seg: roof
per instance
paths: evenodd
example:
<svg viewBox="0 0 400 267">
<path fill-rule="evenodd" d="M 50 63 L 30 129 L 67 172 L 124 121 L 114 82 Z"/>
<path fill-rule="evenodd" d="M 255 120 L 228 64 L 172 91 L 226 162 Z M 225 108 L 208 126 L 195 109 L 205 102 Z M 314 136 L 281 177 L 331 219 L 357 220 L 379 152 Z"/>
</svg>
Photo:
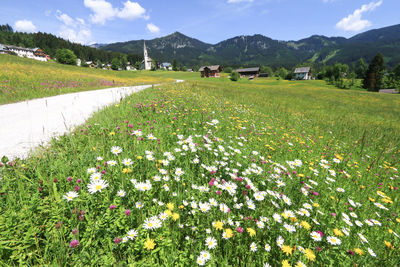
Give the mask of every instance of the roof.
<svg viewBox="0 0 400 267">
<path fill-rule="evenodd" d="M 19 50 L 29 51 L 33 52 L 34 50 L 31 48 L 25 48 L 12 45 L 6 45 L 6 48 L 10 49 L 14 49 Z"/>
<path fill-rule="evenodd" d="M 237 69 L 236 72 L 258 72 L 260 71 L 260 67 L 253 67 L 251 68 Z"/>
<path fill-rule="evenodd" d="M 209 66 L 203 66 L 199 69 L 200 73 L 202 70 L 203 72 L 205 68 L 208 68 L 213 71 L 217 70 L 221 68 L 220 65 L 213 65 Z"/>
<path fill-rule="evenodd" d="M 161 64 L 162 67 L 166 67 L 171 66 L 171 63 L 167 62 L 165 62 Z"/>
<path fill-rule="evenodd" d="M 309 73 L 311 69 L 310 67 L 299 67 L 301 68 L 296 68 L 294 72 L 295 73 Z"/>
<path fill-rule="evenodd" d="M 5 46 L 1 44 L 0 45 L 0 51 L 1 51 L 5 50 Z"/>
</svg>

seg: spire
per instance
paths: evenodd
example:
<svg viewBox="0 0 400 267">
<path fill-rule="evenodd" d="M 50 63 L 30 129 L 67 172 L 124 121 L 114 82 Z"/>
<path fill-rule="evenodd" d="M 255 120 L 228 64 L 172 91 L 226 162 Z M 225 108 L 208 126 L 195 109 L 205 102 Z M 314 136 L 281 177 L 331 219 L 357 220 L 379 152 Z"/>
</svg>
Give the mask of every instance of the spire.
<svg viewBox="0 0 400 267">
<path fill-rule="evenodd" d="M 147 51 L 146 46 L 144 41 L 144 59 L 146 60 L 148 56 L 148 55 Z"/>
</svg>

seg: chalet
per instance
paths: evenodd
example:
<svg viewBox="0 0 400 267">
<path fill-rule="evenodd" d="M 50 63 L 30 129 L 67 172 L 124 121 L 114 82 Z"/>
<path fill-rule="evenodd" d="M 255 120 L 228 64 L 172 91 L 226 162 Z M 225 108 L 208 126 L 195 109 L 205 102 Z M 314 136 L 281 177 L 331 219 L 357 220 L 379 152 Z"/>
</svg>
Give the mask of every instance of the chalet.
<svg viewBox="0 0 400 267">
<path fill-rule="evenodd" d="M 260 67 L 255 67 L 251 68 L 237 69 L 236 72 L 238 72 L 241 78 L 248 77 L 258 77 L 260 73 Z"/>
<path fill-rule="evenodd" d="M 12 45 L 0 45 L 0 53 L 14 53 L 18 56 L 20 57 L 24 57 L 41 61 L 48 61 L 49 57 L 49 56 L 44 53 L 40 48 L 25 48 Z"/>
<path fill-rule="evenodd" d="M 301 68 L 296 68 L 294 72 L 296 81 L 297 80 L 310 80 L 311 78 L 311 68 L 309 67 L 299 67 Z"/>
<path fill-rule="evenodd" d="M 220 72 L 222 71 L 222 67 L 219 65 L 213 65 L 211 66 L 204 66 L 199 69 L 200 74 L 201 72 L 201 77 L 220 77 Z"/>
<path fill-rule="evenodd" d="M 95 68 L 95 64 L 91 61 L 87 61 L 86 64 L 86 66 L 87 64 L 89 68 Z"/>
</svg>

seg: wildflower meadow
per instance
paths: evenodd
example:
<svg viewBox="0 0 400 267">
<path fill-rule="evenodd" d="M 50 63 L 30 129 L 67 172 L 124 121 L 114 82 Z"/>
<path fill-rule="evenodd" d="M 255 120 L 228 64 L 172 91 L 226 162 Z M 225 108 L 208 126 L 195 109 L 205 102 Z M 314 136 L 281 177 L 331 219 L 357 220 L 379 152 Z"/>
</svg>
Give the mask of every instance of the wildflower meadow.
<svg viewBox="0 0 400 267">
<path fill-rule="evenodd" d="M 136 94 L 96 114 L 86 123 L 69 134 L 54 139 L 47 148 L 36 151 L 28 160 L 3 161 L 0 168 L 0 260 L 3 265 L 56 265 L 87 266 L 92 265 L 187 266 L 398 266 L 400 261 L 399 170 L 400 157 L 399 106 L 392 108 L 392 114 L 381 113 L 365 103 L 399 101 L 362 92 L 351 92 L 329 89 L 275 92 L 270 88 L 259 85 L 235 85 L 206 81 L 156 87 Z M 359 100 L 345 112 L 345 107 L 352 98 Z"/>
</svg>

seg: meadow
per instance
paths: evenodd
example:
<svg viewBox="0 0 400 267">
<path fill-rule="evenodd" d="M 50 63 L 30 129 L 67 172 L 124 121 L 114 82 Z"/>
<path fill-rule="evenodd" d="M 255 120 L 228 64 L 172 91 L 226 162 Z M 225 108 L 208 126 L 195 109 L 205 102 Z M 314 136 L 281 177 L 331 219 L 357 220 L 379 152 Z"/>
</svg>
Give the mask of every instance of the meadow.
<svg viewBox="0 0 400 267">
<path fill-rule="evenodd" d="M 399 171 L 400 155 L 400 96 L 336 89 L 320 81 L 287 81 L 271 79 L 231 82 L 225 76 L 221 79 L 199 79 L 198 74 L 174 73 L 176 79 L 186 78 L 184 84 L 164 85 L 137 93 L 99 112 L 70 134 L 56 138 L 45 148 L 35 151 L 29 159 L 1 163 L 0 171 L 0 261 L 2 265 L 51 265 L 84 266 L 93 265 L 174 266 L 329 266 L 397 266 L 400 261 Z M 162 79 L 170 78 L 171 72 L 155 72 L 155 77 Z"/>
<path fill-rule="evenodd" d="M 163 78 L 158 78 L 141 71 L 136 72 L 120 71 L 114 71 L 86 68 L 59 64 L 54 62 L 44 62 L 8 55 L 0 55 L 0 64 L 1 68 L 0 75 L 0 105 L 10 103 L 32 99 L 82 91 L 113 87 L 138 85 L 147 84 L 156 84 L 173 81 L 171 77 Z"/>
</svg>

